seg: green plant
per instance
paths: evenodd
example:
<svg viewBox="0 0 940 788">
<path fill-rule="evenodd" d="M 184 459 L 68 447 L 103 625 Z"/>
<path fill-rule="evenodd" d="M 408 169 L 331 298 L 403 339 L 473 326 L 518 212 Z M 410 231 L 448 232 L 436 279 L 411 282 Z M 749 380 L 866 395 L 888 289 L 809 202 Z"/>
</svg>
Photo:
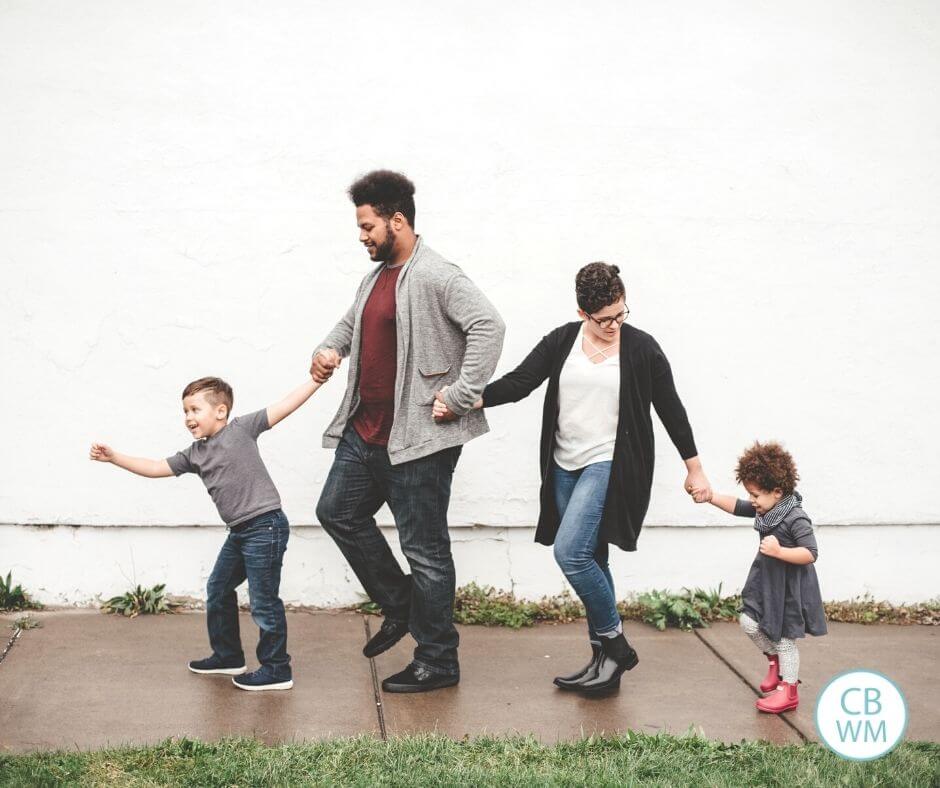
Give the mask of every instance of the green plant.
<svg viewBox="0 0 940 788">
<path fill-rule="evenodd" d="M 519 600 L 510 592 L 471 583 L 457 589 L 455 603 L 455 619 L 458 623 L 516 628 L 531 626 L 539 622 L 570 622 L 584 617 L 584 607 L 567 590 L 561 595 L 545 597 L 538 601 Z M 627 620 L 642 620 L 659 628 L 676 627 L 687 629 L 706 626 L 713 621 L 736 621 L 741 607 L 741 595 L 722 596 L 722 584 L 709 590 L 684 588 L 680 594 L 666 590 L 655 590 L 625 599 L 617 604 L 620 615 Z M 867 595 L 847 601 L 825 603 L 827 618 L 835 622 L 940 625 L 940 600 L 896 606 L 886 602 L 877 602 Z M 354 608 L 360 612 L 379 615 L 382 611 L 374 602 L 366 601 Z"/>
<path fill-rule="evenodd" d="M 689 630 L 693 628 L 707 627 L 709 621 L 720 620 L 735 620 L 740 602 L 740 597 L 722 597 L 720 583 L 717 589 L 708 591 L 698 588 L 691 590 L 684 587 L 681 593 L 675 593 L 664 590 L 656 590 L 642 594 L 638 598 L 642 619 L 661 630 L 672 627 Z"/>
<path fill-rule="evenodd" d="M 101 606 L 106 613 L 118 613 L 124 616 L 133 618 L 141 614 L 158 614 L 175 612 L 175 608 L 179 607 L 178 603 L 169 599 L 165 593 L 165 584 L 158 584 L 149 589 L 145 589 L 138 585 L 133 589 L 121 595 L 112 597 Z"/>
<path fill-rule="evenodd" d="M 872 624 L 878 623 L 940 625 L 940 598 L 918 603 L 895 605 L 874 600 L 868 593 L 850 600 L 825 602 L 826 617 L 829 621 L 849 623 Z"/>
<path fill-rule="evenodd" d="M 494 626 L 505 626 L 516 629 L 531 626 L 540 621 L 569 622 L 584 616 L 584 607 L 571 597 L 569 591 L 554 597 L 544 597 L 538 601 L 527 601 L 517 600 L 512 592 L 500 591 L 490 586 L 481 586 L 471 583 L 457 590 L 455 602 L 455 621 L 464 624 L 478 624 Z"/>
<path fill-rule="evenodd" d="M 22 588 L 20 584 L 13 586 L 12 581 L 12 572 L 8 572 L 6 578 L 0 577 L 0 610 L 12 610 L 41 609 L 42 605 L 32 600 L 29 596 Z"/>
<path fill-rule="evenodd" d="M 42 622 L 28 615 L 15 619 L 15 621 L 11 628 L 15 629 L 28 630 L 42 627 Z"/>
</svg>

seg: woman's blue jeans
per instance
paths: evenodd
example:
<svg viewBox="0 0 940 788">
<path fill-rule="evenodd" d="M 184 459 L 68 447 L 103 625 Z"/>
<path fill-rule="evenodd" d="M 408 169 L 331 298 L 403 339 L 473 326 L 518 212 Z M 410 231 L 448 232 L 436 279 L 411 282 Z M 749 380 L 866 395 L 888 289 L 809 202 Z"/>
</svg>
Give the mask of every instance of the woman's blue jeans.
<svg viewBox="0 0 940 788">
<path fill-rule="evenodd" d="M 613 582 L 608 565 L 608 544 L 600 540 L 600 524 L 604 509 L 612 462 L 606 461 L 591 464 L 575 471 L 566 471 L 554 463 L 553 476 L 555 498 L 561 521 L 554 543 L 554 558 L 586 608 L 590 638 L 595 641 L 599 634 L 607 634 L 616 630 L 620 623 Z"/>
</svg>

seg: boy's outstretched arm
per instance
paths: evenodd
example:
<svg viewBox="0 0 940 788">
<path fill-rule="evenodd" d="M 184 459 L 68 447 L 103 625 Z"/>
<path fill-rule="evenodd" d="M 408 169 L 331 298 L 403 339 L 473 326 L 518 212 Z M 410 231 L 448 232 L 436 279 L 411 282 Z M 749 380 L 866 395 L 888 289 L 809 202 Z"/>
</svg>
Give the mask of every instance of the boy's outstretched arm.
<svg viewBox="0 0 940 788">
<path fill-rule="evenodd" d="M 169 477 L 174 475 L 166 459 L 157 460 L 133 457 L 114 451 L 111 447 L 101 443 L 93 443 L 89 455 L 90 460 L 110 463 L 139 475 L 149 478 L 156 478 Z"/>
<path fill-rule="evenodd" d="M 267 412 L 269 427 L 273 427 L 296 410 L 307 401 L 320 386 L 321 384 L 310 379 L 289 394 L 277 403 L 268 407 Z"/>
</svg>

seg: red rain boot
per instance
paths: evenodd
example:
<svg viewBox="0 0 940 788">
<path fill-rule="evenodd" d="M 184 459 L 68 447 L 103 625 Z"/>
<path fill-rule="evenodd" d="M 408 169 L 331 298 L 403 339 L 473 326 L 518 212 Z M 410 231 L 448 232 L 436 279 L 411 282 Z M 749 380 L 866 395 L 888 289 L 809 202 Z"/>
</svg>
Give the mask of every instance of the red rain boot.
<svg viewBox="0 0 940 788">
<path fill-rule="evenodd" d="M 761 693 L 768 693 L 775 689 L 782 680 L 779 671 L 779 659 L 777 654 L 765 654 L 769 662 L 767 674 L 759 686 Z"/>
<path fill-rule="evenodd" d="M 778 686 L 776 691 L 767 696 L 756 701 L 756 706 L 759 711 L 770 713 L 779 713 L 797 708 L 799 703 L 798 690 L 799 681 L 795 683 L 791 684 L 782 681 Z"/>
</svg>

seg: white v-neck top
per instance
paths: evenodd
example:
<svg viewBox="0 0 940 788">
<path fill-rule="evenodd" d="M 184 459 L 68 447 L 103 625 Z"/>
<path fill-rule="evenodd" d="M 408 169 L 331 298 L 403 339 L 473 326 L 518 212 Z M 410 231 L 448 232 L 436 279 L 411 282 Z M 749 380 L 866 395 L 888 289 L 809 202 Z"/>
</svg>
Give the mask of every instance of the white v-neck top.
<svg viewBox="0 0 940 788">
<path fill-rule="evenodd" d="M 610 356 L 596 364 L 591 361 L 582 349 L 583 336 L 579 333 L 561 371 L 559 381 L 559 410 L 554 457 L 556 463 L 565 470 L 574 471 L 593 463 L 612 460 L 619 417 L 620 371 L 619 347 L 613 349 Z"/>
</svg>

